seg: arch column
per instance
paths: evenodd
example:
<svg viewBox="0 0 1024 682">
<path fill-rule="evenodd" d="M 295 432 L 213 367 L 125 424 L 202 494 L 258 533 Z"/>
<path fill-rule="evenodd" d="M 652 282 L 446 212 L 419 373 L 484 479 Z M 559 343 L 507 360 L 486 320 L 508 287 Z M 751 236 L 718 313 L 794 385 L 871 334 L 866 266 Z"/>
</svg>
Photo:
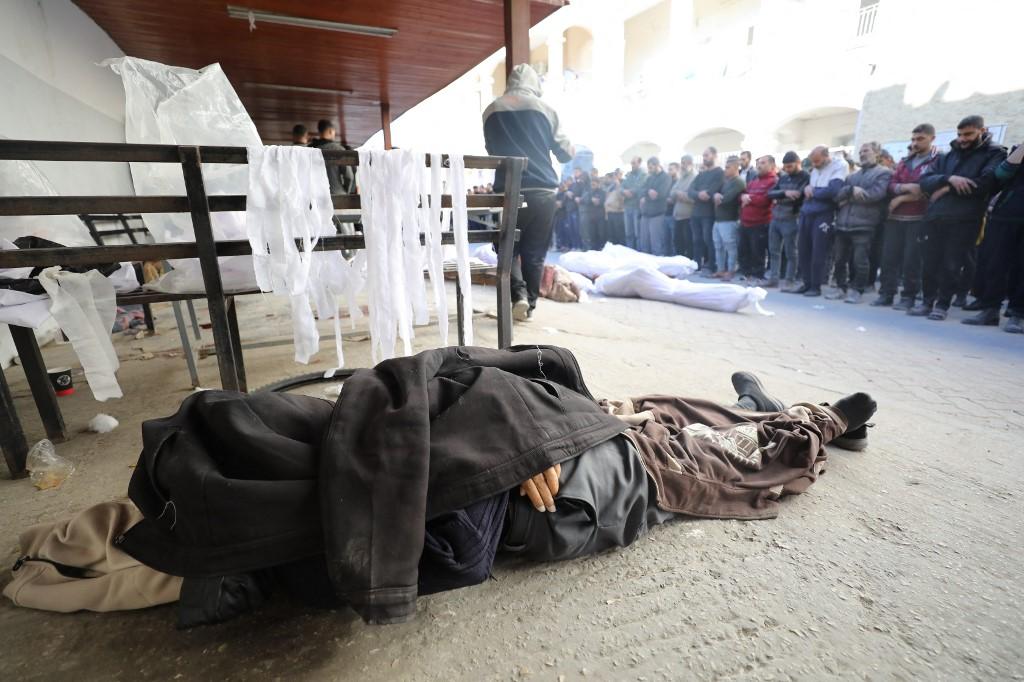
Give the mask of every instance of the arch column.
<svg viewBox="0 0 1024 682">
<path fill-rule="evenodd" d="M 546 43 L 548 55 L 548 68 L 545 85 L 545 92 L 553 97 L 560 98 L 564 90 L 564 66 L 563 53 L 565 40 L 564 35 L 560 32 L 548 38 Z"/>
</svg>

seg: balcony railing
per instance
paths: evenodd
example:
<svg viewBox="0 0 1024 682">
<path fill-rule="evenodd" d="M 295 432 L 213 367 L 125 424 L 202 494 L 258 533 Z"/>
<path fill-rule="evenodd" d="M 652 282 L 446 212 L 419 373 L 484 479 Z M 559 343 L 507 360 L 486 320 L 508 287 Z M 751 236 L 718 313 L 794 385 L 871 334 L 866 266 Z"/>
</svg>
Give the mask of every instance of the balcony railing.
<svg viewBox="0 0 1024 682">
<path fill-rule="evenodd" d="M 859 38 L 867 36 L 874 33 L 878 10 L 880 3 L 875 3 L 860 8 L 858 15 L 858 22 L 856 36 Z"/>
</svg>

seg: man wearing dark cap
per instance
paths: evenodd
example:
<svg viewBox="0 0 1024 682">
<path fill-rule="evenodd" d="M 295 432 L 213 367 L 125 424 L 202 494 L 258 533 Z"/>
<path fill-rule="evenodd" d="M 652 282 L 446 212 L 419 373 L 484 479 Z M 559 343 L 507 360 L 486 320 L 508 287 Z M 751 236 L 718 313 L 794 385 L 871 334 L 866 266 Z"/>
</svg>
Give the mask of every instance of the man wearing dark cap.
<svg viewBox="0 0 1024 682">
<path fill-rule="evenodd" d="M 770 287 L 779 286 L 784 289 L 793 286 L 796 276 L 797 261 L 796 252 L 796 242 L 798 230 L 797 221 L 803 199 L 803 192 L 809 181 L 809 175 L 801 166 L 799 154 L 789 150 L 783 157 L 783 172 L 775 186 L 767 195 L 775 201 L 772 211 L 772 218 L 769 227 L 769 242 L 770 268 L 769 279 L 765 286 Z M 782 260 L 785 256 L 785 271 L 782 270 Z"/>
</svg>

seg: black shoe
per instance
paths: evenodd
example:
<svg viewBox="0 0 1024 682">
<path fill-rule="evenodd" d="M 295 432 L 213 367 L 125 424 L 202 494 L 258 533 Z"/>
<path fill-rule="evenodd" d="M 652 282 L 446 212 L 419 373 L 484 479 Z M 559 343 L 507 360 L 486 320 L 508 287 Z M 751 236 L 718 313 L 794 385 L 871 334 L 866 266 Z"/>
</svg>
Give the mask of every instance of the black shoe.
<svg viewBox="0 0 1024 682">
<path fill-rule="evenodd" d="M 1014 315 L 1009 317 L 1009 318 L 1003 329 L 1009 333 L 1024 334 L 1024 318 Z"/>
<path fill-rule="evenodd" d="M 908 297 L 901 297 L 898 302 L 897 302 L 892 306 L 894 310 L 901 311 L 905 312 L 911 310 L 914 306 L 914 298 Z"/>
<path fill-rule="evenodd" d="M 922 302 L 922 303 L 914 306 L 907 311 L 907 315 L 913 316 L 928 317 L 931 313 L 933 308 L 933 304 L 929 302 Z"/>
<path fill-rule="evenodd" d="M 820 289 L 812 289 L 808 288 L 803 292 L 803 296 L 808 297 L 819 297 L 823 294 Z"/>
<path fill-rule="evenodd" d="M 798 294 L 805 294 L 810 288 L 805 284 L 803 284 L 798 286 L 786 289 L 783 290 L 783 293 Z"/>
<path fill-rule="evenodd" d="M 841 413 L 847 419 L 847 428 L 843 435 L 854 432 L 864 426 L 877 411 L 877 403 L 868 393 L 858 392 L 842 398 L 835 403 L 831 407 Z"/>
<path fill-rule="evenodd" d="M 963 310 L 968 312 L 979 311 L 983 309 L 979 299 L 974 299 L 973 301 L 963 304 L 962 307 Z M 956 305 L 956 301 L 954 301 L 954 305 Z"/>
<path fill-rule="evenodd" d="M 963 308 L 967 303 L 967 299 L 966 294 L 957 294 L 954 298 L 951 304 L 954 307 L 958 307 Z"/>
<path fill-rule="evenodd" d="M 894 297 L 885 295 L 879 295 L 870 305 L 874 307 L 889 306 L 893 306 Z"/>
<path fill-rule="evenodd" d="M 756 406 L 757 411 L 766 412 L 782 412 L 787 408 L 782 401 L 767 393 L 763 385 L 756 376 L 748 372 L 735 372 L 731 378 L 732 384 L 741 400 L 745 397 L 752 399 Z"/>
<path fill-rule="evenodd" d="M 998 308 L 983 309 L 975 315 L 961 320 L 962 324 L 977 326 L 998 326 L 1000 317 L 1000 312 Z"/>
<path fill-rule="evenodd" d="M 947 318 L 948 314 L 948 310 L 943 308 L 935 307 L 928 315 L 928 319 L 934 321 L 943 321 Z"/>
<path fill-rule="evenodd" d="M 829 444 L 846 450 L 855 451 L 862 451 L 868 446 L 868 427 L 874 425 L 870 424 L 865 424 L 856 429 L 848 431 L 842 435 L 835 438 Z"/>
</svg>

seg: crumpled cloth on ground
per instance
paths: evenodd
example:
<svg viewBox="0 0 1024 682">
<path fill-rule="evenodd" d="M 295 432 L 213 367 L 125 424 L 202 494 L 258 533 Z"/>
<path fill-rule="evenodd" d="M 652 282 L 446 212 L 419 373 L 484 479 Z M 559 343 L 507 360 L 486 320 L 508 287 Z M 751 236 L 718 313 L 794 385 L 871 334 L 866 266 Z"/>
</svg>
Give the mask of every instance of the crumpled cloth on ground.
<svg viewBox="0 0 1024 682">
<path fill-rule="evenodd" d="M 559 302 L 579 302 L 581 295 L 581 291 L 567 270 L 557 265 L 545 265 L 540 284 L 540 296 Z"/>
<path fill-rule="evenodd" d="M 698 270 L 698 264 L 692 260 L 683 256 L 661 257 L 637 251 L 618 244 L 606 243 L 601 251 L 572 252 L 563 254 L 558 263 L 571 272 L 575 272 L 593 278 L 615 270 L 643 267 L 653 268 L 671 277 L 682 278 L 689 276 Z"/>
<path fill-rule="evenodd" d="M 3 594 L 19 606 L 59 612 L 86 610 L 101 612 L 137 609 L 177 601 L 183 580 L 149 568 L 120 550 L 113 540 L 143 518 L 141 512 L 128 500 L 116 500 L 95 505 L 67 518 L 30 527 L 19 537 L 21 557 L 13 570 L 13 580 L 3 589 Z"/>
<path fill-rule="evenodd" d="M 632 269 L 618 270 L 602 275 L 595 282 L 596 292 L 607 296 L 641 298 L 724 312 L 737 312 L 752 305 L 758 313 L 768 316 L 775 314 L 763 309 L 760 304 L 768 294 L 763 288 L 724 283 L 700 283 L 674 279 L 653 268 L 641 267 Z"/>
</svg>

